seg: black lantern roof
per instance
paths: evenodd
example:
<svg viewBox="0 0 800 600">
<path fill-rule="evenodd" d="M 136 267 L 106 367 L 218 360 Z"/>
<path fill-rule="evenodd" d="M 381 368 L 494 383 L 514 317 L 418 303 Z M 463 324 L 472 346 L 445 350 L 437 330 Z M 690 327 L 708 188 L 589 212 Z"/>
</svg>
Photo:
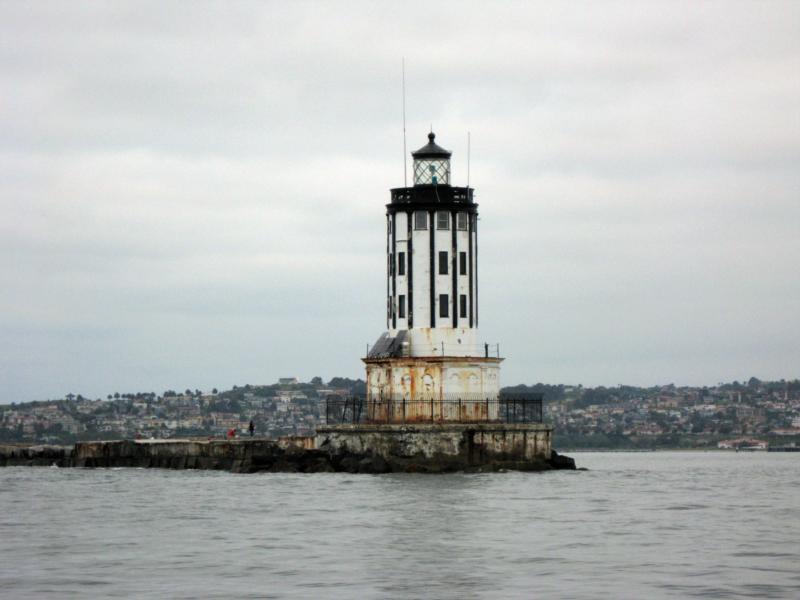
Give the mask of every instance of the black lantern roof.
<svg viewBox="0 0 800 600">
<path fill-rule="evenodd" d="M 450 158 L 452 153 L 439 146 L 434 142 L 435 138 L 435 134 L 431 131 L 428 135 L 429 143 L 417 150 L 411 153 L 415 159 L 438 158 Z"/>
</svg>

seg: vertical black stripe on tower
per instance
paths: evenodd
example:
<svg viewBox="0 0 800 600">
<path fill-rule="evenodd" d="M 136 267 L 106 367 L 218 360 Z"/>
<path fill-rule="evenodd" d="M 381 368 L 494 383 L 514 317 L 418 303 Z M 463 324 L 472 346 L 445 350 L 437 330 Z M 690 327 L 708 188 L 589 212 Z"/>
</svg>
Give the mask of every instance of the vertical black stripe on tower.
<svg viewBox="0 0 800 600">
<path fill-rule="evenodd" d="M 469 325 L 471 329 L 473 326 L 473 315 L 474 311 L 473 306 L 473 224 L 474 214 L 468 214 L 468 274 L 467 272 L 469 283 Z"/>
<path fill-rule="evenodd" d="M 407 258 L 406 274 L 407 290 L 407 328 L 410 329 L 413 327 L 413 242 L 413 235 L 412 222 L 413 212 L 406 212 L 407 220 L 407 243 L 406 250 Z"/>
<path fill-rule="evenodd" d="M 474 216 L 475 244 L 475 271 L 474 275 L 475 287 L 475 326 L 478 327 L 478 311 L 479 305 L 478 296 L 479 298 L 478 289 L 478 230 L 478 215 L 476 211 Z"/>
<path fill-rule="evenodd" d="M 453 316 L 452 318 L 453 328 L 457 327 L 458 323 L 459 300 L 458 293 L 458 280 L 457 261 L 458 257 L 457 248 L 457 231 L 456 212 L 452 210 L 451 215 L 452 247 L 451 251 L 452 279 L 452 286 L 451 303 Z"/>
<path fill-rule="evenodd" d="M 386 292 L 387 312 L 386 317 L 387 329 L 389 329 L 391 325 L 391 295 L 390 282 L 391 278 L 390 245 L 390 237 L 388 231 L 391 221 L 391 216 L 387 213 L 387 236 L 386 249 L 387 265 Z"/>
<path fill-rule="evenodd" d="M 391 256 L 392 262 L 391 266 L 392 304 L 392 329 L 396 329 L 397 321 L 397 307 L 396 270 L 397 255 L 396 238 L 396 213 L 392 213 L 390 218 L 391 220 L 391 241 L 392 251 Z"/>
<path fill-rule="evenodd" d="M 432 209 L 429 213 L 430 249 L 430 305 L 430 325 L 433 329 L 436 325 L 436 314 L 435 310 L 436 306 L 435 299 L 435 244 L 434 240 L 435 232 L 435 225 L 434 221 L 435 213 Z"/>
</svg>

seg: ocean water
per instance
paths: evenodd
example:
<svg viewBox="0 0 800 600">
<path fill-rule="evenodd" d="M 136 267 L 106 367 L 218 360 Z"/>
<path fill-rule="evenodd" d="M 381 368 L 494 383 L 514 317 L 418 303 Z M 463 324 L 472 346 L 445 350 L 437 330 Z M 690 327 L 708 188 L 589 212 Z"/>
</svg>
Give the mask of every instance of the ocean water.
<svg viewBox="0 0 800 600">
<path fill-rule="evenodd" d="M 262 474 L 124 469 L 96 470 L 16 467 L 0 469 L 0 598 L 636 598 L 800 598 L 800 454 L 665 452 L 661 453 L 574 453 L 579 465 L 590 470 L 577 472 L 426 475 Z"/>
</svg>

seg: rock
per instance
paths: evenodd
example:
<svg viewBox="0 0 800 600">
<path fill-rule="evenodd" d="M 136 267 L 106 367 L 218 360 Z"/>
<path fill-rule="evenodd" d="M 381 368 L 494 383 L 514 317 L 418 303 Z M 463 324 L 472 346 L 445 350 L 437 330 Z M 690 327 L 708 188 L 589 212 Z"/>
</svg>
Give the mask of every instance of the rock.
<svg viewBox="0 0 800 600">
<path fill-rule="evenodd" d="M 336 466 L 336 470 L 345 472 L 350 473 L 358 473 L 360 465 L 360 457 L 353 455 L 346 455 L 343 457 L 341 457 Z"/>
<path fill-rule="evenodd" d="M 573 458 L 563 455 L 558 454 L 555 450 L 552 450 L 550 459 L 546 462 L 551 466 L 552 469 L 561 470 L 576 470 L 575 460 Z"/>
<path fill-rule="evenodd" d="M 359 462 L 359 473 L 378 474 L 390 472 L 393 470 L 392 469 L 388 462 L 382 457 L 378 455 L 374 455 L 363 458 Z"/>
</svg>

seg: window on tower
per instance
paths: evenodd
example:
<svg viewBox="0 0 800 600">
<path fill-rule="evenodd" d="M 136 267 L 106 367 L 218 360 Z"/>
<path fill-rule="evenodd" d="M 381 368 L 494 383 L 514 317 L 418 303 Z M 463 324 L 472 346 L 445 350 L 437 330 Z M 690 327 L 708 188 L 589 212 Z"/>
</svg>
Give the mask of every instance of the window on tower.
<svg viewBox="0 0 800 600">
<path fill-rule="evenodd" d="M 459 212 L 457 215 L 457 229 L 466 231 L 468 228 L 468 217 L 467 213 L 463 212 Z"/>
<path fill-rule="evenodd" d="M 440 210 L 437 214 L 437 229 L 442 230 L 450 230 L 450 221 L 449 217 L 450 217 L 449 213 Z"/>
<path fill-rule="evenodd" d="M 420 230 L 424 230 L 428 228 L 428 213 L 423 211 L 416 211 L 414 214 L 414 225 L 415 229 Z"/>
<path fill-rule="evenodd" d="M 448 251 L 440 251 L 438 254 L 439 260 L 438 262 L 439 266 L 438 271 L 439 275 L 448 275 Z"/>
<path fill-rule="evenodd" d="M 406 259 L 405 261 L 406 253 L 404 252 L 397 252 L 397 274 L 404 277 L 406 270 Z"/>
<path fill-rule="evenodd" d="M 450 159 L 416 159 L 414 162 L 414 181 L 415 185 L 448 185 L 450 176 Z"/>
<path fill-rule="evenodd" d="M 406 301 L 405 295 L 398 295 L 398 318 L 405 318 L 405 314 L 406 310 L 405 299 Z"/>
<path fill-rule="evenodd" d="M 460 317 L 462 318 L 466 318 L 467 316 L 467 296 L 462 294 L 461 296 L 460 294 Z"/>
<path fill-rule="evenodd" d="M 439 316 L 442 318 L 449 318 L 449 298 L 447 294 L 440 294 L 439 299 Z"/>
<path fill-rule="evenodd" d="M 460 275 L 467 275 L 467 252 L 459 252 L 459 269 Z"/>
</svg>

